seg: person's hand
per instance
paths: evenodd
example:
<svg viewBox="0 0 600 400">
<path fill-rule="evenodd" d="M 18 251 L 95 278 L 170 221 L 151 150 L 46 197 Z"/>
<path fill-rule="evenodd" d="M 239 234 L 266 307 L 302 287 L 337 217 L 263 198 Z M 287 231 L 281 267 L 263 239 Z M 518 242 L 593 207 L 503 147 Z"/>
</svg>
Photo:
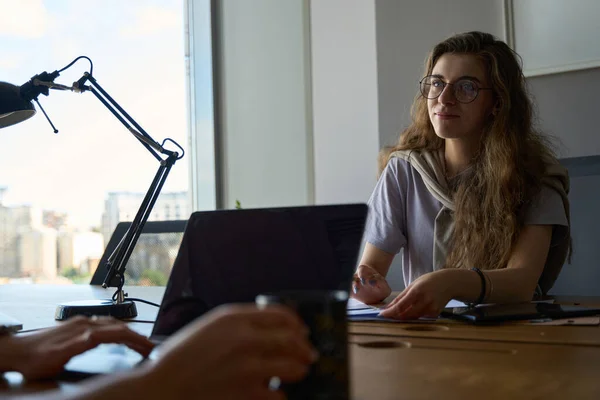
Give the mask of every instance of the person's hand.
<svg viewBox="0 0 600 400">
<path fill-rule="evenodd" d="M 182 329 L 160 346 L 157 362 L 149 364 L 150 372 L 162 386 L 168 385 L 170 398 L 194 398 L 226 400 L 231 399 L 285 399 L 282 392 L 269 390 L 268 384 L 271 377 L 279 377 L 282 382 L 300 381 L 307 373 L 310 365 L 316 360 L 317 354 L 308 339 L 308 330 L 299 317 L 289 308 L 277 305 L 269 306 L 262 310 L 251 304 L 237 304 L 218 307 Z"/>
<path fill-rule="evenodd" d="M 10 369 L 19 372 L 28 380 L 50 378 L 57 375 L 71 358 L 103 343 L 115 343 L 124 344 L 146 357 L 152 351 L 154 344 L 145 337 L 131 330 L 122 322 L 110 317 L 88 317 L 76 316 L 62 323 L 58 326 L 31 333 L 18 334 L 7 338 L 11 343 L 6 342 L 1 344 L 10 346 L 8 356 L 12 359 Z"/>
<path fill-rule="evenodd" d="M 373 304 L 381 302 L 390 295 L 391 289 L 386 279 L 373 268 L 366 265 L 360 265 L 354 275 L 352 286 L 351 296 L 361 301 L 366 304 Z"/>
<path fill-rule="evenodd" d="M 447 280 L 437 271 L 423 275 L 413 282 L 407 287 L 390 303 L 383 309 L 379 315 L 383 317 L 397 319 L 406 320 L 417 319 L 421 317 L 432 317 L 436 318 L 451 299 L 452 297 L 449 293 L 449 286 Z"/>
</svg>

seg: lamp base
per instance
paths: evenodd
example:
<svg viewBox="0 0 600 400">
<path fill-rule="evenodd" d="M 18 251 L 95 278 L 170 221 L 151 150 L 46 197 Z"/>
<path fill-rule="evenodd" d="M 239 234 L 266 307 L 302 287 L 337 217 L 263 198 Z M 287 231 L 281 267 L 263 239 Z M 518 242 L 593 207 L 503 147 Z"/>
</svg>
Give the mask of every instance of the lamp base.
<svg viewBox="0 0 600 400">
<path fill-rule="evenodd" d="M 118 319 L 132 318 L 138 315 L 135 303 L 131 301 L 125 301 L 121 303 L 117 303 L 111 300 L 107 299 L 105 300 L 87 300 L 62 303 L 57 306 L 55 314 L 55 319 L 60 321 L 65 320 L 73 316 L 78 315 L 91 316 L 95 315 L 100 316 L 111 316 Z"/>
</svg>

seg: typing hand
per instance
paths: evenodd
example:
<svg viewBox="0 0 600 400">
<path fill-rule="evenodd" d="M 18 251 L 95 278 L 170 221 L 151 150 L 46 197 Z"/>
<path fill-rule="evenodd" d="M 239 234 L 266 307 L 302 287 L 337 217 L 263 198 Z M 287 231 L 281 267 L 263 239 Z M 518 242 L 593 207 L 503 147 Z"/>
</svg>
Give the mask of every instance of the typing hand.
<svg viewBox="0 0 600 400">
<path fill-rule="evenodd" d="M 302 379 L 316 358 L 316 353 L 308 339 L 308 331 L 301 319 L 289 308 L 277 305 L 267 307 L 261 310 L 252 304 L 231 304 L 218 307 L 176 333 L 161 345 L 159 357 L 156 361 L 146 364 L 150 368 L 149 373 L 156 378 L 150 381 L 160 382 L 163 389 L 168 388 L 169 398 L 200 398 L 209 400 L 248 399 L 266 400 L 283 398 L 283 393 L 269 389 L 268 382 L 271 377 L 279 377 L 282 382 L 293 382 Z"/>
<path fill-rule="evenodd" d="M 372 267 L 365 265 L 360 265 L 354 275 L 352 286 L 351 296 L 361 301 L 366 304 L 373 304 L 381 302 L 390 295 L 391 289 L 385 278 Z"/>
<path fill-rule="evenodd" d="M 89 318 L 77 316 L 70 319 L 56 327 L 46 329 L 37 332 L 20 334 L 1 338 L 0 345 L 11 362 L 5 369 L 19 372 L 28 380 L 50 378 L 56 376 L 71 358 L 103 343 L 114 343 L 123 344 L 138 352 L 145 357 L 149 355 L 154 346 L 147 338 L 129 329 L 126 324 L 110 317 L 93 317 Z"/>
</svg>

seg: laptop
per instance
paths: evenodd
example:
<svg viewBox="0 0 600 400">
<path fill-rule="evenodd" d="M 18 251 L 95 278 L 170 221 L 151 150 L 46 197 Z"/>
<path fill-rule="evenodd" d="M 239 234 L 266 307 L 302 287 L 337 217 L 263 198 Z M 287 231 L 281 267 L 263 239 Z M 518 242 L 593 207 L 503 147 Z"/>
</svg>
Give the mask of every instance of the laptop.
<svg viewBox="0 0 600 400">
<path fill-rule="evenodd" d="M 365 204 L 337 205 L 194 212 L 188 221 L 178 253 L 171 272 L 150 339 L 158 344 L 192 321 L 220 305 L 228 303 L 253 302 L 258 294 L 289 290 L 349 290 L 358 257 L 368 208 Z M 140 355 L 122 345 L 103 345 L 73 358 L 65 367 L 65 371 L 86 375 L 112 372 L 131 368 L 142 360 Z"/>
</svg>

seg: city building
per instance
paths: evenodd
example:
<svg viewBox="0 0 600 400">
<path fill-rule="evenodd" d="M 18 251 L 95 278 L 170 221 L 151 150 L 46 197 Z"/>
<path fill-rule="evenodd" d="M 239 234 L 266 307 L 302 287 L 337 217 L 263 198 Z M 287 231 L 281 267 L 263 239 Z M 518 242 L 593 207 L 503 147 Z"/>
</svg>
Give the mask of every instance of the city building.
<svg viewBox="0 0 600 400">
<path fill-rule="evenodd" d="M 17 245 L 18 250 L 19 268 L 19 275 L 29 277 L 46 280 L 52 280 L 57 278 L 57 231 L 52 228 L 42 226 L 34 227 L 28 227 L 24 226 L 19 229 Z"/>
<path fill-rule="evenodd" d="M 92 275 L 95 271 L 97 267 L 104 250 L 105 245 L 102 233 L 89 231 L 82 232 L 63 230 L 58 232 L 57 245 L 57 265 L 59 273 L 63 274 L 71 268 L 81 275 Z"/>
<path fill-rule="evenodd" d="M 117 224 L 122 221 L 132 221 L 144 197 L 144 193 L 120 192 L 112 192 L 107 195 L 100 232 L 74 230 L 69 224 L 69 215 L 51 210 L 43 210 L 30 205 L 5 206 L 2 201 L 6 188 L 0 188 L 0 277 L 11 280 L 27 278 L 36 281 L 58 281 L 65 280 L 60 275 L 83 278 L 94 273 L 102 256 L 105 246 Z M 143 283 L 156 276 L 162 282 L 168 275 L 178 248 L 180 238 L 141 235 L 128 265 L 128 276 L 131 282 Z M 148 220 L 169 220 L 188 219 L 190 212 L 190 203 L 187 192 L 164 192 L 159 197 Z M 155 271 L 150 274 L 143 271 Z"/>
<path fill-rule="evenodd" d="M 132 221 L 136 214 L 145 195 L 144 193 L 124 192 L 109 192 L 105 201 L 105 208 L 102 220 L 102 232 L 106 244 L 118 223 L 124 221 Z M 191 212 L 189 195 L 187 191 L 179 192 L 164 192 L 160 194 L 156 202 L 148 219 L 150 221 L 188 219 Z"/>
<path fill-rule="evenodd" d="M 46 279 L 52 279 L 56 277 L 56 230 L 43 226 L 43 213 L 41 209 L 27 205 L 8 207 L 0 204 L 0 276 L 13 278 L 26 277 L 42 277 Z"/>
<path fill-rule="evenodd" d="M 102 234 L 97 232 L 72 232 L 68 226 L 68 214 L 45 210 L 29 205 L 23 205 L 8 207 L 1 202 L 6 188 L 0 188 L 0 277 L 11 280 L 17 280 L 25 278 L 35 281 L 65 281 L 57 275 L 72 267 L 78 274 L 84 275 L 93 273 L 103 252 L 104 244 Z"/>
</svg>

